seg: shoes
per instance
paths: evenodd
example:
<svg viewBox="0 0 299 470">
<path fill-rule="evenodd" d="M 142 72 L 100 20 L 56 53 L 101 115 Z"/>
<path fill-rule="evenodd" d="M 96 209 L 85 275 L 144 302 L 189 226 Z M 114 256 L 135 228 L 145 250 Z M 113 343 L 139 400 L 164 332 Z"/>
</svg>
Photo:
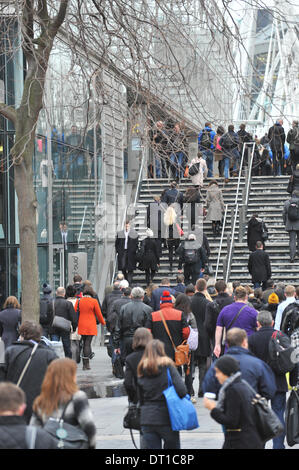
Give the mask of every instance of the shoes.
<svg viewBox="0 0 299 470">
<path fill-rule="evenodd" d="M 224 181 L 224 183 L 228 183 L 229 181 L 229 179 L 227 177 Z"/>
<path fill-rule="evenodd" d="M 294 262 L 294 258 L 290 258 L 290 263 L 293 263 Z"/>
<path fill-rule="evenodd" d="M 93 352 L 92 351 L 89 357 L 90 361 L 95 355 L 95 353 Z"/>
<path fill-rule="evenodd" d="M 89 363 L 89 359 L 82 358 L 84 359 L 82 359 L 83 363 L 83 370 L 89 370 L 91 369 Z"/>
<path fill-rule="evenodd" d="M 190 401 L 195 404 L 196 402 L 196 398 L 193 396 L 192 395 Z"/>
<path fill-rule="evenodd" d="M 204 395 L 202 391 L 199 391 L 198 393 L 198 397 L 203 397 Z"/>
</svg>

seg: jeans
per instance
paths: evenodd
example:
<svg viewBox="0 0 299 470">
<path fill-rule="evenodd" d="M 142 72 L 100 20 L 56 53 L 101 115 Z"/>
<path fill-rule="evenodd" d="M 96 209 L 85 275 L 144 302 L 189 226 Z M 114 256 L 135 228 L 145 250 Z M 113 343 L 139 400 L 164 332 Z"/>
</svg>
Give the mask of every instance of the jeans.
<svg viewBox="0 0 299 470">
<path fill-rule="evenodd" d="M 225 157 L 223 158 L 224 166 L 224 175 L 225 179 L 229 179 L 230 160 L 230 158 L 229 157 Z"/>
<path fill-rule="evenodd" d="M 147 449 L 162 449 L 162 441 L 164 441 L 163 449 L 180 449 L 180 437 L 178 431 L 173 431 L 170 426 L 157 426 L 159 425 L 153 426 L 148 425 L 146 426 L 141 426 L 141 430 L 143 435 L 144 442 Z"/>
<path fill-rule="evenodd" d="M 286 393 L 284 392 L 277 392 L 271 400 L 271 406 L 273 410 L 279 418 L 280 420 L 283 424 L 285 426 L 284 416 L 286 405 Z M 279 436 L 274 438 L 273 441 L 273 449 L 283 449 L 285 448 L 284 441 L 286 433 L 284 432 Z"/>
<path fill-rule="evenodd" d="M 61 334 L 52 334 L 51 337 L 52 341 L 59 341 L 60 339 L 61 338 L 65 355 L 65 357 L 72 359 L 71 343 L 70 334 L 71 333 L 63 333 Z"/>
<path fill-rule="evenodd" d="M 202 152 L 203 154 L 203 158 L 206 160 L 208 171 L 207 177 L 213 177 L 213 152 L 210 150 L 206 150 Z"/>
<path fill-rule="evenodd" d="M 175 152 L 177 153 L 172 153 L 170 157 L 171 165 L 171 174 L 172 178 L 177 178 L 182 179 L 184 176 L 185 169 L 183 167 L 184 153 L 182 152 Z"/>
<path fill-rule="evenodd" d="M 231 154 L 234 162 L 233 171 L 238 171 L 240 167 L 240 154 L 237 148 L 235 148 L 231 150 Z"/>
</svg>

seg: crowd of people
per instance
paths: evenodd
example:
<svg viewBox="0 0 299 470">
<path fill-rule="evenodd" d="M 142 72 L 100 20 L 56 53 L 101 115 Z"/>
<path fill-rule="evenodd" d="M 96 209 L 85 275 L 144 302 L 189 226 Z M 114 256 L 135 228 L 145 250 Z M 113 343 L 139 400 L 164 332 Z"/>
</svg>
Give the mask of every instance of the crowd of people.
<svg viewBox="0 0 299 470">
<path fill-rule="evenodd" d="M 199 156 L 205 161 L 200 164 L 200 172 L 206 172 L 207 177 L 212 178 L 217 176 L 224 177 L 227 182 L 231 176 L 235 176 L 238 171 L 244 146 L 246 144 L 244 151 L 245 164 L 248 160 L 248 149 L 255 144 L 252 167 L 252 175 L 257 176 L 275 176 L 291 174 L 299 162 L 299 129 L 297 120 L 293 121 L 291 129 L 286 133 L 283 126 L 283 120 L 279 118 L 263 137 L 259 137 L 246 131 L 246 124 L 241 124 L 236 132 L 233 124 L 229 125 L 227 131 L 221 124 L 214 130 L 211 122 L 206 122 L 204 127 L 198 135 Z M 158 121 L 155 125 L 152 134 L 152 142 L 154 157 L 154 163 L 149 165 L 148 172 L 149 178 L 167 178 L 180 180 L 190 174 L 190 166 L 199 161 L 197 158 L 188 163 L 188 133 L 183 123 L 175 123 Z"/>
</svg>

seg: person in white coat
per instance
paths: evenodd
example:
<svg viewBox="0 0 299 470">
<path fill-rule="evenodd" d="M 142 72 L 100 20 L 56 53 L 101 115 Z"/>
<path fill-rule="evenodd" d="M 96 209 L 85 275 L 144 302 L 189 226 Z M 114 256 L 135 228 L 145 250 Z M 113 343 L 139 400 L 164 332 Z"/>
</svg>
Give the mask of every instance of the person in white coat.
<svg viewBox="0 0 299 470">
<path fill-rule="evenodd" d="M 202 155 L 202 152 L 198 152 L 198 154 L 196 158 L 192 159 L 189 169 L 189 175 L 191 179 L 193 185 L 200 188 L 200 190 L 203 186 L 204 178 L 206 178 L 208 173 L 208 169 L 207 164 Z M 190 167 L 194 165 L 197 169 L 198 167 L 198 172 L 194 175 L 190 175 Z"/>
</svg>

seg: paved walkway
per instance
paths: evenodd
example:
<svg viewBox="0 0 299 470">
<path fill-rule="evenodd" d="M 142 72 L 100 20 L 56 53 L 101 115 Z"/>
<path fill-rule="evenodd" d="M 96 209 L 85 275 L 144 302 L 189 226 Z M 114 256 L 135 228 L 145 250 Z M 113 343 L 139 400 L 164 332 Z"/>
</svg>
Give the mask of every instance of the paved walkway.
<svg viewBox="0 0 299 470">
<path fill-rule="evenodd" d="M 123 417 L 126 412 L 128 403 L 122 383 L 123 381 L 114 377 L 112 373 L 111 360 L 108 355 L 106 347 L 92 346 L 96 356 L 90 361 L 91 371 L 82 371 L 82 363 L 78 365 L 77 376 L 78 383 L 81 389 L 85 390 L 89 397 L 97 428 L 97 449 L 134 449 L 129 430 L 123 428 Z M 199 428 L 191 431 L 181 431 L 181 449 L 221 449 L 223 442 L 223 435 L 221 427 L 210 417 L 209 412 L 203 406 L 203 398 L 198 398 L 195 406 L 198 414 Z M 139 445 L 139 433 L 134 431 L 135 442 Z M 272 449 L 272 440 L 265 445 L 267 449 Z M 196 377 L 194 383 L 195 390 L 198 390 L 198 382 Z M 291 448 L 299 450 L 299 444 Z"/>
</svg>

